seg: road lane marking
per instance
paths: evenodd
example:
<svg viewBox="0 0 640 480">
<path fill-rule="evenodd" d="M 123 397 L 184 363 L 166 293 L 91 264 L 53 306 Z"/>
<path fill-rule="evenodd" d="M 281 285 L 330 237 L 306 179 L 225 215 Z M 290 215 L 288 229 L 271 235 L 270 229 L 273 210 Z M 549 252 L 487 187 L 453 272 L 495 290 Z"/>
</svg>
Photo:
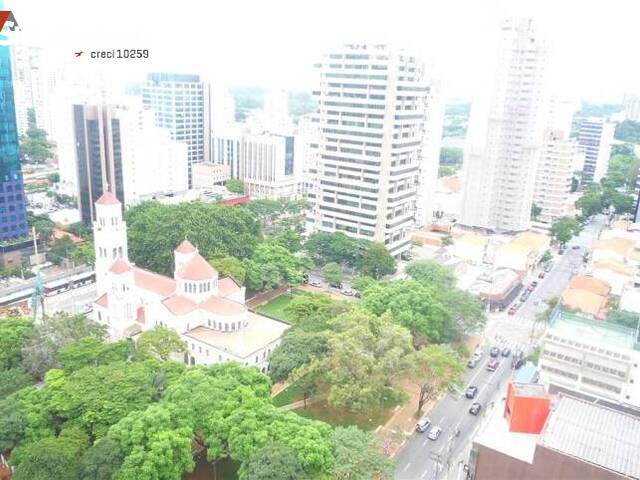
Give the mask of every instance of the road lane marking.
<svg viewBox="0 0 640 480">
<path fill-rule="evenodd" d="M 411 462 L 410 462 L 408 463 L 407 463 L 403 470 L 405 473 L 408 470 L 411 465 Z"/>
</svg>

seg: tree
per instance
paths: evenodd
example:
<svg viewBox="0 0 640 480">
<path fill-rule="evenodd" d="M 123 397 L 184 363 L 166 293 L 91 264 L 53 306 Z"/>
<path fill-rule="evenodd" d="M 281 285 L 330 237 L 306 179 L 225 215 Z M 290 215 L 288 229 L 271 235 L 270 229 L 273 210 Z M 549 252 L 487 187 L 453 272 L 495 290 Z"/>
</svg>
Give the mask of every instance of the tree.
<svg viewBox="0 0 640 480">
<path fill-rule="evenodd" d="M 334 262 L 327 263 L 322 269 L 322 275 L 325 281 L 329 283 L 339 283 L 342 281 L 343 275 L 340 265 Z"/>
<path fill-rule="evenodd" d="M 52 173 L 47 175 L 47 180 L 52 184 L 59 183 L 60 181 L 60 174 L 57 172 Z"/>
<path fill-rule="evenodd" d="M 363 275 L 359 275 L 352 278 L 351 285 L 352 287 L 359 292 L 363 291 L 371 285 L 377 282 L 371 277 Z"/>
<path fill-rule="evenodd" d="M 54 369 L 45 374 L 45 391 L 50 397 L 49 406 L 56 416 L 63 419 L 73 420 L 75 424 L 81 427 L 93 438 L 100 438 L 106 434 L 109 426 L 133 411 L 145 408 L 151 401 L 155 393 L 153 384 L 155 373 L 147 364 L 140 362 L 128 363 L 121 362 L 93 367 L 86 367 L 70 374 Z"/>
<path fill-rule="evenodd" d="M 332 441 L 336 461 L 331 477 L 337 480 L 356 480 L 387 479 L 393 478 L 393 462 L 380 452 L 379 443 L 375 436 L 370 432 L 366 432 L 353 426 L 347 427 L 336 427 L 333 432 Z"/>
<path fill-rule="evenodd" d="M 606 182 L 612 188 L 624 188 L 628 191 L 634 191 L 640 165 L 640 159 L 635 156 L 632 153 L 627 155 L 612 155 L 609 160 L 607 175 L 601 183 Z"/>
<path fill-rule="evenodd" d="M 412 354 L 413 377 L 418 379 L 420 386 L 420 395 L 418 401 L 418 415 L 420 415 L 424 404 L 432 398 L 436 398 L 442 393 L 446 391 L 452 386 L 460 383 L 461 376 L 464 370 L 464 366 L 457 353 L 447 346 L 439 345 L 429 345 Z"/>
<path fill-rule="evenodd" d="M 283 284 L 291 286 L 302 282 L 302 272 L 308 269 L 310 265 L 306 258 L 296 256 L 282 246 L 270 243 L 263 243 L 257 246 L 251 258 L 243 263 L 246 273 L 246 284 L 249 289 L 255 291 L 259 291 L 271 288 Z"/>
<path fill-rule="evenodd" d="M 74 246 L 76 247 L 69 253 L 69 259 L 77 264 L 95 265 L 95 251 L 94 247 L 93 242 L 89 241 L 85 241 L 81 243 Z"/>
<path fill-rule="evenodd" d="M 0 401 L 0 453 L 3 453 L 15 447 L 20 441 L 24 437 L 27 421 L 20 410 L 20 405 L 16 396 L 11 396 Z"/>
<path fill-rule="evenodd" d="M 106 343 L 100 339 L 89 337 L 79 340 L 63 348 L 58 352 L 57 357 L 58 362 L 66 372 L 72 372 L 88 366 L 96 366 L 121 361 L 126 361 L 130 354 L 131 346 L 127 340 L 111 343 Z"/>
<path fill-rule="evenodd" d="M 441 241 L 442 246 L 446 247 L 447 246 L 453 245 L 453 239 L 451 235 L 449 234 L 442 238 L 442 243 Z"/>
<path fill-rule="evenodd" d="M 172 355 L 176 355 L 182 353 L 187 349 L 185 343 L 181 338 L 174 330 L 161 326 L 157 326 L 152 329 L 144 331 L 140 336 L 137 343 L 137 352 L 143 356 L 154 356 L 166 362 Z"/>
<path fill-rule="evenodd" d="M 57 354 L 63 348 L 82 338 L 88 338 L 105 339 L 106 329 L 104 325 L 96 323 L 82 315 L 71 316 L 66 314 L 59 314 L 52 317 L 47 317 L 46 321 L 38 325 L 30 334 L 22 349 L 23 365 L 27 371 L 37 378 L 42 378 L 45 372 L 57 365 Z"/>
<path fill-rule="evenodd" d="M 126 216 L 128 229 L 129 255 L 137 265 L 166 275 L 172 275 L 174 263 L 173 254 L 175 248 L 186 238 L 198 247 L 199 253 L 205 258 L 232 256 L 239 259 L 248 258 L 261 240 L 261 228 L 255 217 L 248 209 L 200 202 L 192 202 L 175 205 L 164 205 L 157 202 L 143 202 L 127 210 Z"/>
<path fill-rule="evenodd" d="M 536 221 L 541 213 L 542 213 L 542 207 L 541 207 L 534 203 L 532 203 L 531 210 L 531 220 Z"/>
<path fill-rule="evenodd" d="M 238 179 L 232 178 L 225 182 L 225 186 L 228 191 L 233 193 L 242 194 L 244 193 L 244 182 Z"/>
<path fill-rule="evenodd" d="M 284 336 L 281 343 L 273 352 L 270 361 L 270 374 L 272 379 L 277 382 L 285 381 L 294 370 L 309 362 L 311 359 L 322 356 L 326 352 L 327 344 L 328 334 L 324 332 L 309 332 L 299 329 L 294 329 Z"/>
<path fill-rule="evenodd" d="M 459 171 L 459 167 L 456 165 L 440 165 L 438 169 L 438 176 L 439 178 L 444 177 L 446 177 L 454 175 Z"/>
<path fill-rule="evenodd" d="M 8 318 L 0 319 L 0 370 L 9 369 L 18 366 L 22 359 L 21 350 L 26 341 L 33 330 L 33 322 L 27 319 L 19 317 L 10 317 Z"/>
<path fill-rule="evenodd" d="M 455 276 L 450 269 L 448 269 L 436 261 L 430 260 L 415 260 L 408 264 L 405 269 L 405 272 L 410 278 L 419 282 L 440 286 L 442 288 L 450 288 L 455 286 L 456 280 Z"/>
<path fill-rule="evenodd" d="M 62 434 L 58 437 L 51 437 L 45 438 L 32 445 L 25 454 L 25 458 L 18 466 L 13 477 L 16 480 L 78 480 L 79 461 L 82 451 L 87 447 L 80 439 L 66 437 Z"/>
<path fill-rule="evenodd" d="M 16 367 L 4 370 L 0 370 L 0 400 L 15 392 L 23 388 L 32 384 L 32 377 L 20 367 Z"/>
<path fill-rule="evenodd" d="M 53 262 L 59 264 L 62 259 L 69 258 L 71 252 L 75 249 L 75 245 L 69 236 L 70 235 L 64 235 L 60 238 L 55 240 L 49 252 Z"/>
<path fill-rule="evenodd" d="M 85 452 L 80 461 L 79 470 L 79 480 L 111 480 L 119 469 L 124 459 L 123 453 L 120 448 L 120 445 L 114 440 L 108 437 L 99 440 Z"/>
<path fill-rule="evenodd" d="M 28 128 L 25 135 L 20 138 L 20 150 L 22 161 L 26 163 L 43 163 L 52 157 L 52 149 L 55 145 L 47 140 L 47 134 L 45 130 L 37 128 L 34 109 L 29 109 L 27 113 L 28 119 Z"/>
<path fill-rule="evenodd" d="M 296 457 L 294 451 L 289 447 L 278 444 L 268 444 L 260 450 L 253 454 L 247 461 L 242 463 L 239 472 L 239 480 L 302 480 L 307 477 L 300 462 Z"/>
<path fill-rule="evenodd" d="M 396 269 L 395 260 L 387 251 L 383 244 L 379 243 L 370 243 L 363 256 L 360 267 L 360 273 L 371 277 L 377 280 L 385 276 L 395 273 Z"/>
<path fill-rule="evenodd" d="M 618 214 L 633 213 L 635 210 L 635 198 L 631 195 L 621 193 L 615 190 L 605 190 L 602 197 L 604 206 L 613 207 L 614 211 Z"/>
<path fill-rule="evenodd" d="M 553 256 L 549 250 L 546 250 L 540 259 L 540 263 L 545 264 L 553 260 Z"/>
<path fill-rule="evenodd" d="M 328 328 L 327 324 L 328 320 L 350 309 L 350 302 L 340 301 L 326 294 L 306 294 L 304 295 L 295 296 L 285 308 L 287 316 L 291 322 L 302 328 L 306 331 L 320 331 Z"/>
<path fill-rule="evenodd" d="M 627 142 L 636 143 L 640 143 L 640 123 L 630 120 L 626 120 L 617 124 L 615 130 L 615 138 L 622 141 Z"/>
<path fill-rule="evenodd" d="M 304 249 L 309 253 L 310 257 L 316 265 L 323 265 L 327 263 L 332 262 L 343 264 L 350 267 L 358 267 L 362 260 L 364 254 L 371 242 L 365 240 L 352 238 L 341 232 L 328 233 L 326 232 L 321 232 L 311 235 L 305 244 Z"/>
<path fill-rule="evenodd" d="M 580 233 L 581 227 L 577 220 L 572 217 L 561 217 L 552 224 L 551 231 L 551 236 L 562 245 L 566 244 L 572 237 Z"/>
<path fill-rule="evenodd" d="M 212 258 L 209 262 L 218 272 L 222 276 L 229 276 L 241 285 L 244 285 L 246 273 L 242 263 L 239 259 L 231 256 Z"/>
<path fill-rule="evenodd" d="M 404 391 L 392 387 L 392 380 L 408 368 L 408 355 L 413 351 L 410 332 L 404 328 L 394 324 L 386 317 L 382 318 L 362 310 L 354 310 L 329 320 L 329 338 L 327 344 L 327 352 L 293 372 L 291 380 L 307 377 L 314 378 L 328 386 L 328 401 L 333 407 L 358 412 L 365 412 L 374 408 L 380 408 L 387 400 L 398 401 L 404 398 Z"/>
<path fill-rule="evenodd" d="M 582 213 L 585 217 L 589 217 L 596 214 L 601 213 L 603 208 L 602 200 L 602 196 L 600 192 L 591 190 L 587 192 L 579 198 L 576 202 L 576 207 L 580 209 Z"/>
<path fill-rule="evenodd" d="M 301 234 L 293 229 L 283 229 L 283 230 L 269 238 L 271 242 L 281 246 L 294 253 L 300 251 L 302 247 Z"/>
</svg>

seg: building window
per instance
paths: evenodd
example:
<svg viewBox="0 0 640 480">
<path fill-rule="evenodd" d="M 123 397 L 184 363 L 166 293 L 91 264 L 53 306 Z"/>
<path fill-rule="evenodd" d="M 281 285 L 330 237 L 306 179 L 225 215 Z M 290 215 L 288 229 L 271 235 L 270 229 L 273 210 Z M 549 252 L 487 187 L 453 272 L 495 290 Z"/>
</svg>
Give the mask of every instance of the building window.
<svg viewBox="0 0 640 480">
<path fill-rule="evenodd" d="M 255 363 L 258 363 L 259 361 L 259 357 L 257 354 L 255 358 Z"/>
<path fill-rule="evenodd" d="M 199 353 L 202 353 L 202 349 L 200 345 L 199 348 Z"/>
<path fill-rule="evenodd" d="M 195 345 L 196 344 L 192 343 L 192 351 L 195 351 Z"/>
</svg>

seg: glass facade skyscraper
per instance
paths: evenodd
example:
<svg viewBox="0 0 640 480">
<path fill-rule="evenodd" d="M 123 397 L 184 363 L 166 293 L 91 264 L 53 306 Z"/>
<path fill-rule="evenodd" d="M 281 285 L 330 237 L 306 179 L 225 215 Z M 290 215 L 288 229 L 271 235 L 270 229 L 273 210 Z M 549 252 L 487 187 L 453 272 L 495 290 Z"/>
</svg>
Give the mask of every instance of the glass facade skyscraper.
<svg viewBox="0 0 640 480">
<path fill-rule="evenodd" d="M 0 46 L 0 242 L 26 235 L 28 230 L 26 215 L 24 188 L 20 164 L 20 159 L 15 109 L 14 92 L 12 81 L 10 47 L 6 46 Z M 4 3 L 0 0 L 0 7 Z"/>
</svg>

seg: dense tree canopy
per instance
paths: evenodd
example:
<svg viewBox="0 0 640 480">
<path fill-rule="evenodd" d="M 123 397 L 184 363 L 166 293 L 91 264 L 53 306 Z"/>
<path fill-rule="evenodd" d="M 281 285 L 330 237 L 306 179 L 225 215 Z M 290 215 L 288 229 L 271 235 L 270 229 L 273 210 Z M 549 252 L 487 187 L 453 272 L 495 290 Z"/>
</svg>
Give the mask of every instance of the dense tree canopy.
<svg viewBox="0 0 640 480">
<path fill-rule="evenodd" d="M 246 286 L 253 291 L 260 291 L 284 284 L 290 286 L 302 283 L 302 273 L 310 267 L 309 263 L 305 257 L 296 256 L 284 247 L 268 242 L 264 242 L 256 247 L 251 258 L 244 261 L 243 264 L 246 274 Z"/>
<path fill-rule="evenodd" d="M 33 324 L 30 320 L 18 317 L 11 317 L 0 320 L 0 369 L 4 370 L 15 367 L 21 362 L 22 358 L 21 350 L 27 340 L 33 329 Z"/>
<path fill-rule="evenodd" d="M 240 194 L 243 194 L 245 189 L 244 184 L 245 183 L 240 180 L 235 178 L 230 178 L 232 179 L 227 180 L 224 185 L 229 192 Z"/>
<path fill-rule="evenodd" d="M 633 155 L 612 155 L 609 160 L 606 180 L 609 185 L 614 188 L 624 188 L 632 192 L 636 187 L 636 183 L 640 166 L 640 159 Z"/>
<path fill-rule="evenodd" d="M 200 202 L 183 203 L 176 205 L 164 205 L 157 202 L 144 202 L 129 209 L 126 214 L 128 226 L 129 255 L 137 265 L 170 276 L 173 271 L 173 251 L 185 238 L 198 247 L 200 254 L 205 258 L 213 258 L 223 256 L 233 256 L 241 259 L 249 257 L 261 239 L 260 225 L 248 209 Z"/>
<path fill-rule="evenodd" d="M 427 283 L 440 286 L 442 288 L 449 288 L 455 286 L 456 278 L 452 271 L 434 260 L 415 260 L 408 264 L 405 269 L 405 273 L 412 279 L 422 283 Z"/>
<path fill-rule="evenodd" d="M 579 234 L 581 227 L 577 220 L 572 217 L 561 217 L 552 224 L 551 231 L 551 237 L 563 245 L 566 244 L 572 237 Z"/>
<path fill-rule="evenodd" d="M 211 265 L 216 269 L 221 277 L 230 277 L 241 285 L 244 285 L 246 273 L 241 261 L 234 257 L 230 256 L 225 256 L 223 257 L 217 257 L 210 260 Z"/>
<path fill-rule="evenodd" d="M 268 444 L 250 457 L 248 461 L 243 462 L 239 471 L 239 480 L 304 480 L 307 476 L 302 467 L 301 463 L 296 457 L 295 453 L 291 448 L 278 444 Z"/>
<path fill-rule="evenodd" d="M 383 244 L 379 243 L 370 243 L 367 247 L 361 261 L 359 268 L 360 273 L 363 275 L 369 276 L 377 280 L 385 276 L 395 273 L 396 269 L 395 260 L 387 251 Z"/>
<path fill-rule="evenodd" d="M 366 240 L 352 238 L 341 232 L 330 233 L 322 232 L 311 235 L 303 247 L 309 254 L 312 260 L 318 265 L 325 265 L 326 263 L 333 262 L 346 265 L 352 267 L 358 267 L 362 260 L 363 255 L 370 243 Z"/>
<path fill-rule="evenodd" d="M 165 361 L 170 359 L 172 355 L 183 353 L 186 349 L 185 343 L 177 333 L 172 329 L 161 326 L 157 326 L 152 329 L 144 331 L 140 336 L 137 343 L 137 349 L 139 354 L 145 356 L 151 356 Z"/>
<path fill-rule="evenodd" d="M 640 143 L 640 123 L 629 120 L 626 120 L 617 124 L 615 130 L 615 138 L 622 141 L 634 143 Z"/>
<path fill-rule="evenodd" d="M 341 282 L 343 278 L 343 274 L 342 269 L 339 264 L 334 262 L 330 262 L 323 266 L 321 272 L 322 272 L 322 276 L 325 281 L 329 283 L 337 283 Z"/>
<path fill-rule="evenodd" d="M 278 348 L 272 354 L 270 363 L 271 377 L 276 381 L 285 381 L 294 370 L 309 362 L 313 358 L 321 356 L 326 352 L 328 335 L 326 332 L 310 332 L 299 329 L 295 329 L 286 334 Z"/>
<path fill-rule="evenodd" d="M 334 431 L 332 440 L 336 461 L 336 465 L 331 476 L 336 480 L 354 480 L 389 479 L 393 478 L 393 463 L 380 452 L 379 443 L 375 436 L 371 432 L 366 432 L 354 427 L 337 427 Z"/>
</svg>

